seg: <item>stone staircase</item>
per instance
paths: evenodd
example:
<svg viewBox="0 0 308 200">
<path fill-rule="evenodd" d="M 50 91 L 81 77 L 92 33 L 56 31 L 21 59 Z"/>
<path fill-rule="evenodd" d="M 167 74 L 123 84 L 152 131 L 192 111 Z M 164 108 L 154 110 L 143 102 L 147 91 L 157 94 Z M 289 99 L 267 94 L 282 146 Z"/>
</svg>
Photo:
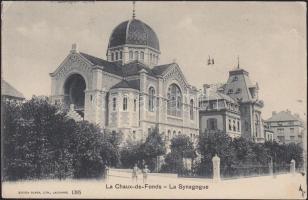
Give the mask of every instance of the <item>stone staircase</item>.
<svg viewBox="0 0 308 200">
<path fill-rule="evenodd" d="M 74 119 L 76 121 L 82 121 L 83 119 L 83 118 L 76 110 L 75 112 L 74 105 L 75 104 L 71 104 L 70 107 L 70 108 L 67 114 L 68 117 Z"/>
</svg>

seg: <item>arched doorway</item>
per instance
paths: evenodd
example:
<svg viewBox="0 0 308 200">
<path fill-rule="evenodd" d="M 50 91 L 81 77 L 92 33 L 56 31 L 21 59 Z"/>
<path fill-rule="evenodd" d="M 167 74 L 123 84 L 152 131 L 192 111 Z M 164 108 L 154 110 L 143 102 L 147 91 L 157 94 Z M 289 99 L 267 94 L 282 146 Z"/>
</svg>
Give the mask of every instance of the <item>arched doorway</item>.
<svg viewBox="0 0 308 200">
<path fill-rule="evenodd" d="M 85 95 L 86 83 L 84 79 L 81 75 L 77 74 L 72 74 L 74 75 L 69 76 L 65 82 L 64 87 L 65 102 L 67 106 L 70 106 L 70 104 L 74 104 L 75 110 L 79 110 L 82 111 L 84 110 L 85 100 Z"/>
</svg>

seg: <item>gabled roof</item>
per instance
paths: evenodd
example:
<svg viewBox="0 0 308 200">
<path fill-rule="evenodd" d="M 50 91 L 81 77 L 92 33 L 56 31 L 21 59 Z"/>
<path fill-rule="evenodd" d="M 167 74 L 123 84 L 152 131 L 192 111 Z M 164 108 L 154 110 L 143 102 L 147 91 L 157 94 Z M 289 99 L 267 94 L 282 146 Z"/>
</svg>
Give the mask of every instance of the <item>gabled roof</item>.
<svg viewBox="0 0 308 200">
<path fill-rule="evenodd" d="M 112 87 L 111 88 L 111 89 L 124 88 L 129 88 L 138 90 L 140 89 L 140 85 L 139 80 L 133 80 L 129 81 L 125 80 L 122 80 L 122 81 L 118 83 Z"/>
<path fill-rule="evenodd" d="M 88 60 L 95 65 L 101 66 L 103 67 L 103 71 L 105 71 L 109 73 L 116 74 L 114 75 L 122 76 L 122 72 L 121 65 L 116 62 L 111 62 L 98 58 L 82 52 L 79 53 Z"/>
<path fill-rule="evenodd" d="M 122 68 L 122 75 L 124 76 L 128 76 L 137 75 L 140 73 L 138 72 L 142 70 L 142 69 L 146 70 L 146 71 L 148 74 L 153 76 L 154 75 L 151 69 L 152 68 L 147 67 L 147 66 L 140 62 L 135 60 L 136 61 L 133 61 L 124 65 Z"/>
<path fill-rule="evenodd" d="M 162 65 L 155 66 L 152 68 L 150 68 L 144 64 L 136 60 L 131 62 L 124 65 L 119 64 L 121 63 L 115 62 L 110 62 L 82 52 L 80 52 L 81 55 L 95 65 L 103 67 L 103 71 L 114 74 L 120 76 L 125 77 L 127 76 L 138 75 L 141 70 L 144 69 L 148 74 L 149 75 L 154 76 L 154 77 L 162 74 L 170 67 L 175 63 L 173 63 Z"/>
<path fill-rule="evenodd" d="M 25 99 L 24 95 L 20 92 L 7 82 L 5 80 L 1 79 L 1 96 L 7 96 L 16 98 L 21 99 Z"/>
<path fill-rule="evenodd" d="M 292 112 L 286 111 L 282 111 L 274 115 L 267 120 L 265 120 L 271 122 L 286 121 L 300 121 L 300 119 L 295 116 L 290 113 Z"/>
<path fill-rule="evenodd" d="M 153 73 L 156 75 L 161 75 L 170 67 L 175 63 L 171 63 L 169 64 L 154 66 L 152 69 Z"/>
</svg>

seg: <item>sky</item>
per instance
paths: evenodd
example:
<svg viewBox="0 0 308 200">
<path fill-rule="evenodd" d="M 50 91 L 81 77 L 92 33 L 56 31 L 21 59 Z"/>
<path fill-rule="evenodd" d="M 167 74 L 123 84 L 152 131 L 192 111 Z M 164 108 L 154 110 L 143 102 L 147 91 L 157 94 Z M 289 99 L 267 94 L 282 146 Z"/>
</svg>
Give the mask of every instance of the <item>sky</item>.
<svg viewBox="0 0 308 200">
<path fill-rule="evenodd" d="M 248 71 L 252 80 L 258 82 L 260 90 L 259 96 L 265 103 L 263 110 L 263 118 L 268 119 L 273 111 L 279 111 L 289 109 L 306 119 L 307 84 L 306 41 L 306 8 L 304 3 L 295 2 L 149 2 L 136 2 L 136 18 L 141 20 L 153 28 L 159 38 L 161 54 L 159 64 L 171 63 L 175 60 L 179 65 L 185 75 L 188 82 L 201 90 L 203 83 L 222 83 L 227 81 L 229 71 L 235 68 L 239 55 L 240 67 Z M 2 2 L 2 35 L 1 42 L 2 54 L 1 64 L 2 78 L 24 94 L 26 98 L 30 98 L 34 95 L 50 95 L 51 87 L 51 81 L 49 74 L 55 70 L 69 53 L 72 44 L 77 42 L 78 50 L 106 60 L 106 51 L 110 34 L 115 27 L 122 22 L 132 17 L 132 2 L 27 2 Z M 207 66 L 207 60 L 209 55 L 215 59 L 215 65 Z"/>
</svg>

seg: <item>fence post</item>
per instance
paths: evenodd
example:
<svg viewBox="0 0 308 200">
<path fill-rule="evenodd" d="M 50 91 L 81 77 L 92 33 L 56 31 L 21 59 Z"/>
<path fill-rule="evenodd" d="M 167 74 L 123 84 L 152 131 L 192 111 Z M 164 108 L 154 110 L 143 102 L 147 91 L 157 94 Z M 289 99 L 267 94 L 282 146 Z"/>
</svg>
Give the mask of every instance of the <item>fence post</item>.
<svg viewBox="0 0 308 200">
<path fill-rule="evenodd" d="M 272 157 L 269 164 L 269 175 L 272 176 L 273 176 L 273 162 Z"/>
<path fill-rule="evenodd" d="M 290 165 L 290 174 L 291 172 L 293 176 L 295 173 L 295 161 L 296 160 L 292 159 Z"/>
<path fill-rule="evenodd" d="M 216 153 L 215 155 L 212 159 L 213 167 L 213 180 L 216 181 L 220 181 L 220 159 L 217 155 Z"/>
<path fill-rule="evenodd" d="M 109 167 L 107 166 L 105 166 L 105 176 L 106 182 L 109 178 Z"/>
</svg>

